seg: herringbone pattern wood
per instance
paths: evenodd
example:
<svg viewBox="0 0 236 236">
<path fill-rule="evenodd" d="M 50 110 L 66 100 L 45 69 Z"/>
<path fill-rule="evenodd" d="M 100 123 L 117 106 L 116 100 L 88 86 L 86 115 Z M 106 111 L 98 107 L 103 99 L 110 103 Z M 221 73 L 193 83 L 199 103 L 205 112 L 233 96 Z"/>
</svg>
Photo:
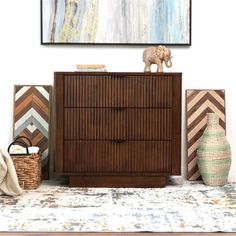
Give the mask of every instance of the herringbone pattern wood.
<svg viewBox="0 0 236 236">
<path fill-rule="evenodd" d="M 34 86 L 19 85 L 15 85 L 14 112 L 14 138 L 18 135 L 22 135 L 27 137 L 31 140 L 33 145 L 40 147 L 42 154 L 42 169 L 43 179 L 49 179 L 49 164 L 50 142 L 50 106 L 51 86 L 44 85 Z"/>
<path fill-rule="evenodd" d="M 207 120 L 206 115 L 208 113 L 217 113 L 220 119 L 220 124 L 224 129 L 226 128 L 225 121 L 225 90 L 186 90 L 186 113 L 187 125 L 186 129 L 187 139 L 187 176 L 188 180 L 197 180 L 201 179 L 200 173 L 199 173 L 197 165 L 197 155 L 196 151 L 200 141 L 200 139 L 206 127 Z"/>
</svg>

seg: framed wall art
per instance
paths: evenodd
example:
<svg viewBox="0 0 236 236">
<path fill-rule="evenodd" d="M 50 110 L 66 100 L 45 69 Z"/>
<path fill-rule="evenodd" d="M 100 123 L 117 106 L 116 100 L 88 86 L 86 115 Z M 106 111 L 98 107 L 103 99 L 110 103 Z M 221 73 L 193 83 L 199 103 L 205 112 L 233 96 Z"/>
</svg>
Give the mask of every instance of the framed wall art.
<svg viewBox="0 0 236 236">
<path fill-rule="evenodd" d="M 14 117 L 13 136 L 15 137 L 19 135 L 28 137 L 31 141 L 34 146 L 38 146 L 42 154 L 42 175 L 43 179 L 48 179 L 50 170 L 50 157 L 51 135 L 51 128 L 50 115 L 51 109 L 50 105 L 51 101 L 51 85 L 15 85 L 14 90 Z"/>
<path fill-rule="evenodd" d="M 191 0 L 101 0 L 41 0 L 41 44 L 127 44 L 150 45 L 164 44 L 165 45 L 191 45 Z"/>
</svg>

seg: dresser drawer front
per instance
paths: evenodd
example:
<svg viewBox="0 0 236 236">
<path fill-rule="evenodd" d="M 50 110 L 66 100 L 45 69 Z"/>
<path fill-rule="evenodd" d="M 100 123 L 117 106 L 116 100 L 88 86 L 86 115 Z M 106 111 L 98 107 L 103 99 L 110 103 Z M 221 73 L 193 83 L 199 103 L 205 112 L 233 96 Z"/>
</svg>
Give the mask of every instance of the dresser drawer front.
<svg viewBox="0 0 236 236">
<path fill-rule="evenodd" d="M 173 77 L 165 75 L 161 76 L 149 75 L 151 76 L 117 75 L 95 75 L 97 76 L 89 75 L 64 75 L 64 106 L 67 107 L 141 107 L 150 107 L 154 108 L 163 107 L 172 107 L 172 83 Z"/>
<path fill-rule="evenodd" d="M 93 108 L 64 108 L 64 121 L 65 139 L 70 140 L 111 140 L 115 139 L 136 140 L 170 140 L 172 136 L 172 111 L 169 109 L 131 109 L 109 108 L 91 109 Z"/>
<path fill-rule="evenodd" d="M 167 141 L 127 141 L 122 143 L 118 143 L 102 141 L 96 141 L 92 142 L 84 141 L 64 141 L 64 171 L 73 173 L 74 172 L 79 174 L 88 173 L 94 174 L 103 172 L 108 174 L 115 173 L 128 173 L 133 174 L 141 172 L 150 173 L 167 173 L 171 171 L 171 142 Z"/>
</svg>

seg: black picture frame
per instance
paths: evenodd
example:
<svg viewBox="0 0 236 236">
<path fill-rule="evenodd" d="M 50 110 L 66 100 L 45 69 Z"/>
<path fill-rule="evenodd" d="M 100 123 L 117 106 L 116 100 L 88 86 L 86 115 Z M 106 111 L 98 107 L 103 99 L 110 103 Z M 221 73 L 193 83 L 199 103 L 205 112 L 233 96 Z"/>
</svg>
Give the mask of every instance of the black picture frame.
<svg viewBox="0 0 236 236">
<path fill-rule="evenodd" d="M 138 46 L 158 45 L 175 46 L 191 46 L 192 44 L 192 0 L 182 0 L 188 2 L 188 11 L 187 15 L 188 21 L 188 42 L 175 43 L 175 42 L 148 42 L 143 43 L 137 42 L 83 42 L 63 41 L 53 41 L 45 40 L 44 29 L 44 24 L 43 20 L 44 14 L 43 2 L 46 1 L 50 1 L 48 0 L 40 0 L 40 21 L 41 35 L 40 33 L 41 41 L 40 39 L 41 45 L 124 45 L 133 46 L 131 45 Z M 56 1 L 54 0 L 49 0 L 52 1 Z M 62 0 L 57 0 L 60 1 Z"/>
</svg>

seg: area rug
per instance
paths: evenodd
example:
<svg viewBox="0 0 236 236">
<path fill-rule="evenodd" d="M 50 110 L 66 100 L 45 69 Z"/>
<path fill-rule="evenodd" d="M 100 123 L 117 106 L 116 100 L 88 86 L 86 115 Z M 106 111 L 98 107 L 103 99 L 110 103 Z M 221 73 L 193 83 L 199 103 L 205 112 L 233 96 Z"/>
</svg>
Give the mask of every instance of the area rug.
<svg viewBox="0 0 236 236">
<path fill-rule="evenodd" d="M 236 232 L 236 184 L 228 184 L 223 187 L 209 187 L 199 182 L 194 183 L 185 181 L 181 184 L 169 185 L 163 188 L 70 188 L 60 183 L 57 181 L 44 181 L 42 185 L 36 190 L 25 191 L 23 195 L 18 197 L 0 196 L 0 231 L 59 231 L 92 232 L 214 232 L 218 231 L 229 232 Z"/>
</svg>

